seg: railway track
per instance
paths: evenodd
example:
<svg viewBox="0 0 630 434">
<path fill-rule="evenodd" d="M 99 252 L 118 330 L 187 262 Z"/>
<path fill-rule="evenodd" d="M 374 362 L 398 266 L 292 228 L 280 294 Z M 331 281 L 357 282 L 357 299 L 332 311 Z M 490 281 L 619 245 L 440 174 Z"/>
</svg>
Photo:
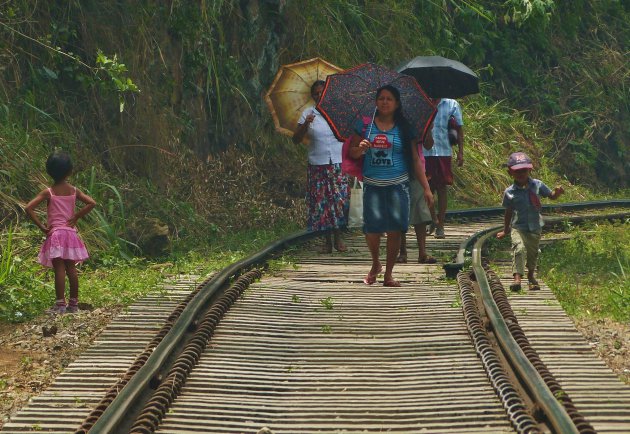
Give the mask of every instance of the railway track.
<svg viewBox="0 0 630 434">
<path fill-rule="evenodd" d="M 546 409 L 535 387 L 522 382 L 535 374 L 520 375 L 514 361 L 510 363 L 481 303 L 482 330 L 491 332 L 488 338 L 522 404 L 507 404 L 499 398 L 506 384 L 487 372 L 482 362 L 489 358 L 475 345 L 477 333 L 471 333 L 465 290 L 480 300 L 479 278 L 466 269 L 454 280 L 446 278 L 440 265 L 398 264 L 395 270 L 403 288 L 367 287 L 361 282 L 370 265 L 363 238 L 357 233 L 348 242 L 348 254 L 318 255 L 303 249 L 293 253 L 296 263 L 257 281 L 260 271 L 240 272 L 261 265 L 269 254 L 280 252 L 289 242 L 283 239 L 260 254 L 236 264 L 210 280 L 199 283 L 184 281 L 174 285 L 166 301 L 155 296 L 140 302 L 107 328 L 92 348 L 65 370 L 53 385 L 4 426 L 2 433 L 33 431 L 55 432 L 272 433 L 357 433 L 361 432 L 452 433 L 572 432 L 630 433 L 630 387 L 621 383 L 591 351 L 544 283 L 540 292 L 508 297 L 515 317 L 536 354 L 562 388 L 553 395 L 557 403 L 568 397 L 578 413 L 580 428 L 566 428 L 552 413 L 563 409 Z M 477 234 L 501 223 L 500 210 L 489 209 L 457 215 L 452 213 L 445 240 L 428 239 L 428 250 L 445 257 L 475 249 L 464 241 L 483 237 Z M 571 216 L 592 212 L 579 206 L 553 208 Z M 496 288 L 508 280 L 509 270 L 504 267 L 490 283 Z M 627 214 L 629 202 L 620 202 L 614 212 Z M 139 363 L 132 376 L 127 370 L 134 362 Z M 188 296 L 195 287 L 201 290 L 195 297 Z M 309 234 L 298 234 L 297 240 L 306 240 Z M 182 302 L 176 316 L 171 311 Z M 170 317 L 166 332 L 162 323 Z"/>
</svg>

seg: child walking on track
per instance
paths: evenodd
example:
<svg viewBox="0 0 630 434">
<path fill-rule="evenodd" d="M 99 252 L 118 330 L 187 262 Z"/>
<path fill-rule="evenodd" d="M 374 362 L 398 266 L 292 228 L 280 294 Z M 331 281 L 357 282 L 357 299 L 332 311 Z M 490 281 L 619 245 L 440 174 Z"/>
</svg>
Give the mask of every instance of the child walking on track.
<svg viewBox="0 0 630 434">
<path fill-rule="evenodd" d="M 514 183 L 505 190 L 503 198 L 503 207 L 505 208 L 504 229 L 497 234 L 498 239 L 503 239 L 510 229 L 513 257 L 513 270 L 514 282 L 510 286 L 511 291 L 521 291 L 521 280 L 524 275 L 524 268 L 528 269 L 529 290 L 540 290 L 539 286 L 535 276 L 542 225 L 540 196 L 556 200 L 565 190 L 560 186 L 555 187 L 552 192 L 541 180 L 530 178 L 530 173 L 533 168 L 531 159 L 524 152 L 517 152 L 510 155 L 507 163 L 509 174 L 514 178 Z"/>
<path fill-rule="evenodd" d="M 76 263 L 82 262 L 88 258 L 88 253 L 76 230 L 76 224 L 78 220 L 90 212 L 96 204 L 94 200 L 67 182 L 67 178 L 71 175 L 73 167 L 70 157 L 64 152 L 55 152 L 48 157 L 46 164 L 47 173 L 53 178 L 54 184 L 50 187 L 41 191 L 37 196 L 26 205 L 25 211 L 34 222 L 46 235 L 46 239 L 40 250 L 37 261 L 44 266 L 54 268 L 55 280 L 56 303 L 48 312 L 53 314 L 74 313 L 78 311 L 78 278 Z M 34 210 L 43 200 L 47 201 L 47 221 L 44 225 L 37 216 Z M 65 299 L 65 286 L 66 274 L 68 278 L 70 289 L 68 305 Z M 75 204 L 77 199 L 86 205 L 75 213 Z"/>
</svg>

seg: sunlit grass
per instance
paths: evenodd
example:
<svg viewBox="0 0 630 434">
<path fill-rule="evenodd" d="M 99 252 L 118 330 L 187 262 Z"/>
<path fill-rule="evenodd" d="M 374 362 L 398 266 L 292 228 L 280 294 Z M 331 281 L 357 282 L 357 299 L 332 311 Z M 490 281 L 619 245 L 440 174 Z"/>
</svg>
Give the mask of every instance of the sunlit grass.
<svg viewBox="0 0 630 434">
<path fill-rule="evenodd" d="M 158 259 L 149 260 L 136 257 L 130 260 L 124 260 L 118 255 L 101 250 L 79 267 L 80 302 L 89 304 L 96 308 L 106 308 L 110 306 L 125 306 L 152 291 L 161 291 L 164 282 L 177 274 L 189 274 L 204 277 L 252 254 L 271 242 L 298 229 L 295 225 L 285 224 L 274 227 L 231 232 L 214 237 L 211 244 L 197 246 L 191 250 L 181 246 L 169 255 Z M 40 314 L 54 303 L 53 272 L 35 263 L 41 237 L 31 225 L 23 224 L 19 230 L 1 234 L 0 239 L 2 250 L 3 270 L 8 270 L 0 288 L 0 322 L 22 322 Z"/>
<path fill-rule="evenodd" d="M 610 318 L 622 322 L 630 321 L 630 222 L 626 221 L 614 224 L 604 223 L 575 228 L 569 232 L 573 237 L 569 240 L 558 242 L 544 249 L 540 258 L 540 270 L 541 276 L 554 292 L 563 307 L 569 314 L 579 317 Z"/>
</svg>

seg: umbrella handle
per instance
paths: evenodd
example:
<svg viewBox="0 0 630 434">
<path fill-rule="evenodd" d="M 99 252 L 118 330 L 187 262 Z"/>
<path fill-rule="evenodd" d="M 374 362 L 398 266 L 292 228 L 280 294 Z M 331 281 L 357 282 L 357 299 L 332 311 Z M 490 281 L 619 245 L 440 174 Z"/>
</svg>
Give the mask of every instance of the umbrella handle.
<svg viewBox="0 0 630 434">
<path fill-rule="evenodd" d="M 371 121 L 370 126 L 366 139 L 369 141 L 369 138 L 371 134 L 372 128 L 374 124 L 375 115 L 377 110 L 377 106 L 376 108 L 375 106 Z"/>
</svg>

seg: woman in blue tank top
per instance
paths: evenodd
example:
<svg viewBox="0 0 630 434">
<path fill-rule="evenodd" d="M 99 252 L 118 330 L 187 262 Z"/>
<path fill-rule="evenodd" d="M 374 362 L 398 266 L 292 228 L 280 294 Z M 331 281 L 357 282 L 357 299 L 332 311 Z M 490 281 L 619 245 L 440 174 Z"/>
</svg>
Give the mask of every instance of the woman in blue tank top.
<svg viewBox="0 0 630 434">
<path fill-rule="evenodd" d="M 411 144 L 415 138 L 410 125 L 403 115 L 399 90 L 393 86 L 387 85 L 378 89 L 376 95 L 376 111 L 372 124 L 365 128 L 362 121 L 357 123 L 350 147 L 350 157 L 357 159 L 363 157 L 364 195 L 363 199 L 364 231 L 372 260 L 372 266 L 364 281 L 368 285 L 375 284 L 378 275 L 383 271 L 379 256 L 380 240 L 382 233 L 387 232 L 387 254 L 383 285 L 397 287 L 401 284 L 393 278 L 393 268 L 397 258 L 401 240 L 401 233 L 407 231 L 409 219 L 409 183 L 410 173 L 420 179 L 424 176 L 418 153 L 413 151 L 415 147 Z M 433 199 L 429 190 L 425 198 L 431 206 Z"/>
</svg>

